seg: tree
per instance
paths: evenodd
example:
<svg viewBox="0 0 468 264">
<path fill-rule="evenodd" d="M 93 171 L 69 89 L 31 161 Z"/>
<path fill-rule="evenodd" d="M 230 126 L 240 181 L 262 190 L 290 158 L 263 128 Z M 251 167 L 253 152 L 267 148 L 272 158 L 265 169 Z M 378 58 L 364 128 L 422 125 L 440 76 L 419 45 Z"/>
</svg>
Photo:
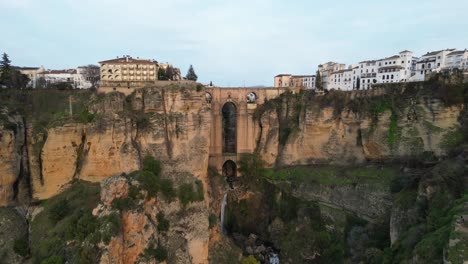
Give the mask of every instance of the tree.
<svg viewBox="0 0 468 264">
<path fill-rule="evenodd" d="M 187 73 L 186 78 L 188 80 L 197 81 L 198 77 L 195 72 L 192 65 L 191 64 Z"/>
<path fill-rule="evenodd" d="M 169 64 L 165 70 L 165 79 L 168 80 L 173 80 L 174 74 L 174 70 L 172 66 L 170 65 Z"/>
<path fill-rule="evenodd" d="M 4 83 L 10 79 L 11 75 L 11 61 L 6 53 L 3 53 L 2 58 L 2 59 L 0 62 L 0 83 Z"/>
<path fill-rule="evenodd" d="M 100 79 L 100 70 L 99 66 L 90 64 L 91 65 L 84 66 L 79 68 L 81 68 L 81 73 L 86 81 L 90 82 L 91 84 L 91 88 L 96 88 L 97 85 Z"/>
<path fill-rule="evenodd" d="M 316 89 L 321 91 L 322 89 L 323 91 L 323 86 L 321 76 L 319 71 L 317 69 L 316 76 L 315 85 Z"/>
<path fill-rule="evenodd" d="M 166 72 L 164 68 L 160 67 L 158 70 L 158 80 L 167 80 L 166 77 Z"/>
</svg>

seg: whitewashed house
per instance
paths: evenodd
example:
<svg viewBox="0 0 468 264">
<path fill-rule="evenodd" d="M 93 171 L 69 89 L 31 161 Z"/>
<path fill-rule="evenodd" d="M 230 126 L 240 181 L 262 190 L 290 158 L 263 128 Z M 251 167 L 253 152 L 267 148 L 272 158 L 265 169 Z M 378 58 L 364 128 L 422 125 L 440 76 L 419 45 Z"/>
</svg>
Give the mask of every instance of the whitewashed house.
<svg viewBox="0 0 468 264">
<path fill-rule="evenodd" d="M 427 75 L 433 72 L 440 72 L 442 68 L 446 68 L 447 55 L 455 50 L 453 49 L 448 49 L 442 50 L 437 51 L 429 52 L 425 54 L 419 58 L 416 64 L 415 72 L 414 81 L 424 81 Z"/>
<path fill-rule="evenodd" d="M 353 90 L 353 69 L 343 69 L 345 70 L 340 70 L 332 73 L 330 77 L 330 80 L 328 85 L 328 89 L 332 89 L 339 90 L 348 91 Z"/>
<path fill-rule="evenodd" d="M 331 75 L 335 72 L 343 70 L 346 68 L 346 65 L 341 63 L 331 62 L 326 62 L 328 63 L 321 64 L 318 66 L 318 70 L 320 74 L 322 82 L 323 89 L 331 89 L 332 80 Z"/>
<path fill-rule="evenodd" d="M 465 50 L 459 51 L 453 51 L 447 54 L 446 58 L 446 62 L 444 66 L 443 70 L 451 71 L 455 69 L 458 69 L 463 70 L 468 69 L 468 66 L 467 62 L 468 58 L 468 51 L 466 48 Z"/>
<path fill-rule="evenodd" d="M 416 59 L 411 51 L 404 50 L 397 55 L 386 58 L 377 61 L 378 70 L 377 77 L 377 83 L 409 82 L 413 75 Z"/>
</svg>

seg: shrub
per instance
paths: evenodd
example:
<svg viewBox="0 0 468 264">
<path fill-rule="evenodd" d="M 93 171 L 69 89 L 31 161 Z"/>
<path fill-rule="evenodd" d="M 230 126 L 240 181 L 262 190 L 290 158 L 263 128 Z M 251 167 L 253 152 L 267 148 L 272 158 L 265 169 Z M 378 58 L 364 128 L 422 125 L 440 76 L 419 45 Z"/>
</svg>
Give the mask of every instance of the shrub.
<svg viewBox="0 0 468 264">
<path fill-rule="evenodd" d="M 157 215 L 157 219 L 158 223 L 157 227 L 158 231 L 163 232 L 165 232 L 169 230 L 170 225 L 169 221 L 165 218 L 165 216 L 163 212 L 159 212 Z"/>
<path fill-rule="evenodd" d="M 141 184 L 141 187 L 148 192 L 148 196 L 151 197 L 156 197 L 157 193 L 159 189 L 159 183 L 158 179 L 155 175 L 155 174 L 149 171 L 144 171 L 138 176 L 138 180 Z"/>
<path fill-rule="evenodd" d="M 203 184 L 200 180 L 196 180 L 195 182 L 196 190 L 196 200 L 199 201 L 203 201 L 204 199 L 204 191 Z"/>
<path fill-rule="evenodd" d="M 179 188 L 178 194 L 180 202 L 185 206 L 191 202 L 193 202 L 197 200 L 197 196 L 193 189 L 193 185 L 189 183 L 184 183 L 186 184 L 182 184 Z"/>
<path fill-rule="evenodd" d="M 160 245 L 155 249 L 154 253 L 154 257 L 160 262 L 161 262 L 167 259 L 167 255 L 168 255 L 167 251 L 163 246 Z"/>
<path fill-rule="evenodd" d="M 252 178 L 261 178 L 265 176 L 266 172 L 265 168 L 265 164 L 258 153 L 254 153 L 252 154 L 242 154 L 240 159 L 239 162 L 239 172 L 241 173 Z"/>
<path fill-rule="evenodd" d="M 68 202 L 65 198 L 64 200 L 61 200 L 54 205 L 51 209 L 50 211 L 49 218 L 53 223 L 56 223 L 62 219 L 68 214 L 70 210 Z"/>
<path fill-rule="evenodd" d="M 214 228 L 218 221 L 218 217 L 212 213 L 209 216 L 208 221 L 209 219 L 209 229 Z"/>
<path fill-rule="evenodd" d="M 143 161 L 143 171 L 151 172 L 152 173 L 156 176 L 159 177 L 161 172 L 161 165 L 160 161 L 155 159 L 154 157 L 150 155 L 146 155 Z"/>
<path fill-rule="evenodd" d="M 100 219 L 101 223 L 101 228 L 103 231 L 102 241 L 106 244 L 108 244 L 113 236 L 115 236 L 120 233 L 121 229 L 122 229 L 122 225 L 120 216 L 116 213 L 114 213 L 109 215 L 105 216 Z"/>
<path fill-rule="evenodd" d="M 167 200 L 172 201 L 177 195 L 176 191 L 173 187 L 173 185 L 172 180 L 168 179 L 162 179 L 161 181 L 160 179 L 160 184 L 161 192 Z"/>
<path fill-rule="evenodd" d="M 198 92 L 202 91 L 203 87 L 203 85 L 201 84 L 197 84 L 196 87 L 196 91 Z"/>
<path fill-rule="evenodd" d="M 58 256 L 54 256 L 56 255 L 52 256 L 51 256 L 41 261 L 40 264 L 63 264 L 64 262 L 62 257 Z"/>
<path fill-rule="evenodd" d="M 256 259 L 254 256 L 250 255 L 249 256 L 242 259 L 242 264 L 259 264 L 261 263 L 257 260 Z"/>
<path fill-rule="evenodd" d="M 114 199 L 112 203 L 112 207 L 120 211 L 127 211 L 131 209 L 135 204 L 134 200 L 133 199 L 129 197 L 124 197 L 126 198 L 122 198 Z"/>
<path fill-rule="evenodd" d="M 162 245 L 158 245 L 158 247 L 156 248 L 154 248 L 154 244 L 151 242 L 142 255 L 145 259 L 152 259 L 154 258 L 160 262 L 161 262 L 167 259 L 167 251 Z"/>
<path fill-rule="evenodd" d="M 26 238 L 19 238 L 21 239 L 17 239 L 14 241 L 14 245 L 13 248 L 15 253 L 23 257 L 26 257 L 29 253 L 29 246 L 28 242 Z"/>
<path fill-rule="evenodd" d="M 139 188 L 137 186 L 131 185 L 129 188 L 128 192 L 128 196 L 132 198 L 133 199 L 140 199 L 142 198 L 142 194 L 140 192 Z"/>
</svg>

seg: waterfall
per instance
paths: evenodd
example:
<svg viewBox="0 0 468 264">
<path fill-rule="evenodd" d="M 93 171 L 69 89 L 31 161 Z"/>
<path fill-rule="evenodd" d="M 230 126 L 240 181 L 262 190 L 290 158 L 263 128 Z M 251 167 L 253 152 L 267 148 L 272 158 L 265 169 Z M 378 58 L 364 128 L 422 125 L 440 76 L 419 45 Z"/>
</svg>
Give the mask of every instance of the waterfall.
<svg viewBox="0 0 468 264">
<path fill-rule="evenodd" d="M 221 230 L 223 234 L 225 234 L 227 233 L 224 226 L 225 211 L 225 207 L 227 204 L 227 193 L 226 193 L 223 198 L 223 200 L 221 204 L 221 209 L 220 226 Z"/>
</svg>

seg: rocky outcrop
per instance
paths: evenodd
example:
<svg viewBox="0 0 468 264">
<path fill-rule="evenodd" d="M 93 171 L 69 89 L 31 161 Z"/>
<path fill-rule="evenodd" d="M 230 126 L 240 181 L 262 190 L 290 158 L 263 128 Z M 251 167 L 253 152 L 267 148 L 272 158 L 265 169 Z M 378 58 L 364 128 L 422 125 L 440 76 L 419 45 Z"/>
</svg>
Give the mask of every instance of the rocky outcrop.
<svg viewBox="0 0 468 264">
<path fill-rule="evenodd" d="M 166 247 L 168 254 L 167 263 L 207 263 L 208 253 L 208 210 L 203 202 L 194 202 L 184 207 L 177 201 L 169 202 L 159 198 L 146 198 L 136 201 L 137 205 L 118 212 L 122 225 L 121 232 L 116 236 L 112 237 L 108 245 L 101 244 L 102 250 L 101 263 L 146 263 L 154 263 L 154 259 L 144 257 L 146 250 L 156 246 Z M 93 214 L 100 218 L 117 212 L 112 203 L 117 199 L 127 198 L 130 185 L 139 186 L 139 182 L 123 177 L 116 176 L 105 179 L 101 184 L 101 203 L 94 209 Z M 169 230 L 158 230 L 158 216 L 161 212 L 169 223 Z"/>
</svg>

